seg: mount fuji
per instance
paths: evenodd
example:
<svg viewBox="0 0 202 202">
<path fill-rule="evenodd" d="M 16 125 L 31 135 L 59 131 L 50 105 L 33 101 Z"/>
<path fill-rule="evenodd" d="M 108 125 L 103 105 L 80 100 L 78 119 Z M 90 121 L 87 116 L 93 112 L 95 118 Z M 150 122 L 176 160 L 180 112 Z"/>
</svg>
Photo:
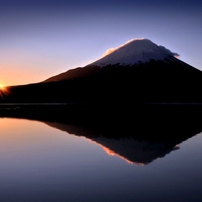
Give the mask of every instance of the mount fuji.
<svg viewBox="0 0 202 202">
<path fill-rule="evenodd" d="M 20 86 L 8 86 L 10 94 L 1 93 L 3 98 L 0 102 L 34 103 L 88 103 L 92 104 L 97 103 L 101 104 L 114 103 L 120 104 L 149 103 L 202 103 L 202 72 L 195 68 L 178 59 L 178 54 L 174 53 L 162 46 L 157 45 L 148 39 L 133 39 L 116 48 L 108 49 L 104 55 L 99 59 L 83 67 L 76 68 L 49 78 L 42 82 Z"/>
<path fill-rule="evenodd" d="M 179 56 L 177 53 L 173 53 L 169 50 L 162 46 L 159 46 L 147 39 L 133 39 L 116 48 L 113 48 L 109 49 L 105 52 L 103 57 L 92 63 L 85 66 L 85 68 L 79 68 L 71 70 L 68 71 L 52 77 L 46 80 L 45 81 L 45 82 L 56 81 L 64 80 L 72 78 L 84 76 L 88 74 L 88 75 L 95 71 L 97 72 L 96 67 L 99 67 L 101 69 L 106 67 L 110 68 L 110 66 L 116 67 L 121 66 L 138 66 L 144 64 L 146 64 L 152 61 L 163 61 L 167 63 L 175 61 L 178 61 L 174 59 Z"/>
</svg>

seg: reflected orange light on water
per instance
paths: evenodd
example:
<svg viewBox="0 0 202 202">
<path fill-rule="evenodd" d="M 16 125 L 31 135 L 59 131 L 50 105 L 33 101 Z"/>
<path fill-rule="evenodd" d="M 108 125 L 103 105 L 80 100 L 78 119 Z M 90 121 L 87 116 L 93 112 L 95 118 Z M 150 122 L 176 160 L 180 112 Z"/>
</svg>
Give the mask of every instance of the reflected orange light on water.
<svg viewBox="0 0 202 202">
<path fill-rule="evenodd" d="M 32 120 L 9 118 L 0 118 L 0 156 L 17 155 L 24 152 L 27 154 L 27 152 L 31 152 L 31 150 L 34 146 L 38 152 L 40 149 L 51 147 L 51 145 L 54 145 L 56 140 L 54 132 L 52 133 L 51 134 L 52 128 L 48 127 L 43 123 L 36 121 Z M 7 151 L 8 153 L 4 152 Z"/>
<path fill-rule="evenodd" d="M 119 154 L 107 147 L 102 145 L 102 144 L 99 143 L 93 140 L 89 139 L 88 140 L 88 141 L 95 144 L 100 146 L 106 153 L 107 154 L 110 156 L 114 156 L 119 158 L 125 161 L 129 164 L 134 165 L 145 166 L 145 165 L 144 163 L 134 162 L 123 156 Z"/>
<path fill-rule="evenodd" d="M 121 159 L 122 159 L 128 163 L 132 165 L 136 165 L 134 164 L 144 166 L 144 164 L 135 162 L 133 162 L 123 156 L 122 156 L 119 154 L 118 154 L 114 151 L 104 146 L 100 145 L 105 152 L 110 156 L 116 156 L 120 158 Z"/>
</svg>

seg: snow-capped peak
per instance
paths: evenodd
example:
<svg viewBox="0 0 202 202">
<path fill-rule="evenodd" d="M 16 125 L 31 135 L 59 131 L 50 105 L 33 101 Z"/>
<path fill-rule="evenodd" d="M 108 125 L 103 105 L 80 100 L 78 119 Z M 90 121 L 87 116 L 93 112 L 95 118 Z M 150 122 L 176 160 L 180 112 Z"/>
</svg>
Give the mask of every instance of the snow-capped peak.
<svg viewBox="0 0 202 202">
<path fill-rule="evenodd" d="M 168 57 L 176 57 L 180 56 L 176 53 L 174 53 L 162 46 L 158 45 L 147 39 L 133 39 L 118 47 L 108 49 L 102 57 L 96 61 L 92 63 L 87 65 L 88 66 L 93 65 L 100 66 L 104 66 L 117 64 L 124 65 L 132 65 L 142 63 L 146 63 L 150 61 L 151 60 L 163 60 Z"/>
</svg>

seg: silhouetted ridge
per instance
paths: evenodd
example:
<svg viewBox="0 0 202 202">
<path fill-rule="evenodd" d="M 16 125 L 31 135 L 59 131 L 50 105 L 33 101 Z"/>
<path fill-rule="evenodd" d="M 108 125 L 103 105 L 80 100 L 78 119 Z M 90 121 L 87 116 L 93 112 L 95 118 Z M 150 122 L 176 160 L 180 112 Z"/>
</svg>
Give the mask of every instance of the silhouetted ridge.
<svg viewBox="0 0 202 202">
<path fill-rule="evenodd" d="M 94 104 L 98 103 L 103 105 L 110 104 L 116 104 L 123 107 L 139 103 L 202 103 L 202 96 L 201 92 L 202 80 L 202 75 L 201 71 L 183 62 L 175 57 L 179 54 L 174 53 L 162 46 L 158 46 L 149 40 L 145 39 L 139 40 L 132 40 L 121 46 L 115 49 L 107 55 L 100 59 L 84 67 L 76 68 L 52 77 L 43 82 L 21 86 L 15 86 L 9 87 L 9 93 L 1 93 L 3 98 L 0 102 L 25 103 L 76 103 Z"/>
</svg>

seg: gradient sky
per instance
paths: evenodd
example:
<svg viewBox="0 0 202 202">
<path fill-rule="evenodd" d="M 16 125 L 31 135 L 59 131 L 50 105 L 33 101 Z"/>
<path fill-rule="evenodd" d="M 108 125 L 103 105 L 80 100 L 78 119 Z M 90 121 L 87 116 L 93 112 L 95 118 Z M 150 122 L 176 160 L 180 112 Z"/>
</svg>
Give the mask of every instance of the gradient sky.
<svg viewBox="0 0 202 202">
<path fill-rule="evenodd" d="M 107 49 L 118 46 L 133 38 L 147 38 L 159 45 L 162 45 L 174 52 L 180 53 L 180 59 L 189 64 L 197 68 L 202 70 L 202 1 L 198 0 L 186 0 L 182 1 L 176 0 L 165 1 L 163 0 L 143 0 L 139 1 L 133 0 L 105 0 L 99 1 L 83 0 L 0 0 L 0 84 L 9 85 L 14 85 L 38 82 L 46 79 L 49 77 L 79 66 L 84 66 L 100 57 Z"/>
</svg>

